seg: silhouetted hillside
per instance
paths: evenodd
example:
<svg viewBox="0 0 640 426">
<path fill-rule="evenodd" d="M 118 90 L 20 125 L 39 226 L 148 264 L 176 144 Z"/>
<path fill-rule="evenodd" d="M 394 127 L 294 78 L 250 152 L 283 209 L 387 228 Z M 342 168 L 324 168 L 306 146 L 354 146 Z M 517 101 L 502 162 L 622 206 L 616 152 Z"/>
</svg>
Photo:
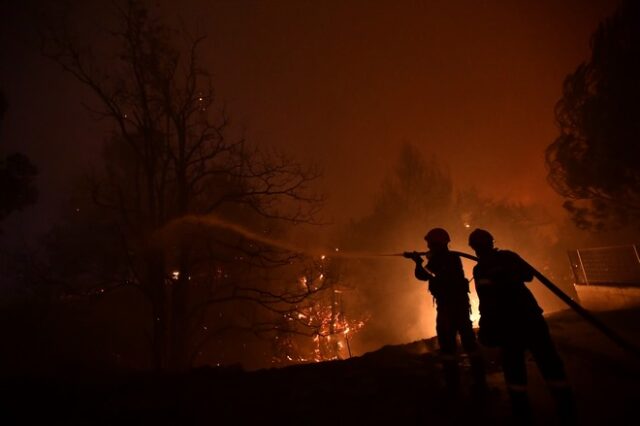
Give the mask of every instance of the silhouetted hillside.
<svg viewBox="0 0 640 426">
<path fill-rule="evenodd" d="M 432 339 L 398 346 L 386 346 L 374 352 L 346 360 L 247 372 L 238 367 L 196 369 L 186 374 L 174 375 L 107 373 L 74 370 L 57 377 L 4 377 L 1 415 L 8 420 L 2 424 L 191 424 L 330 424 L 509 424 L 509 406 L 496 353 L 485 351 L 489 363 L 491 392 L 482 399 L 471 395 L 466 374 L 462 394 L 453 398 L 445 394 Z M 575 391 L 581 424 L 634 424 L 640 402 L 640 364 L 615 346 L 571 311 L 565 311 L 549 317 L 553 334 L 564 358 Z M 538 424 L 556 424 L 551 399 L 537 371 L 530 360 L 531 394 Z M 603 319 L 637 343 L 640 335 L 640 310 L 603 313 Z"/>
</svg>

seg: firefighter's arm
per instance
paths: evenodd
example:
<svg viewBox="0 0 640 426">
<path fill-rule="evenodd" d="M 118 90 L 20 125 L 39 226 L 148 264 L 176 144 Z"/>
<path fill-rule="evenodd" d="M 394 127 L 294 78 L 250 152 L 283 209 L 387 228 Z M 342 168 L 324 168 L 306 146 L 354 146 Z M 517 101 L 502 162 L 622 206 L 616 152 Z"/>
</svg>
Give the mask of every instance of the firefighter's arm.
<svg viewBox="0 0 640 426">
<path fill-rule="evenodd" d="M 533 270 L 531 266 L 527 263 L 517 254 L 513 252 L 513 259 L 514 261 L 510 269 L 510 273 L 514 274 L 516 279 L 520 281 L 529 282 L 533 281 L 534 275 Z"/>
<path fill-rule="evenodd" d="M 420 263 L 416 262 L 415 275 L 416 278 L 423 281 L 428 281 L 434 278 L 434 276 L 427 271 L 422 265 L 420 261 Z"/>
<path fill-rule="evenodd" d="M 516 266 L 518 276 L 522 281 L 526 282 L 530 282 L 533 280 L 534 276 L 533 270 L 531 266 L 526 262 L 518 255 L 516 254 L 517 261 Z"/>
<path fill-rule="evenodd" d="M 433 275 L 428 272 L 422 265 L 423 261 L 420 255 L 416 252 L 406 252 L 402 254 L 407 258 L 412 259 L 415 263 L 415 277 L 420 280 L 424 281 L 428 281 L 433 278 Z"/>
</svg>

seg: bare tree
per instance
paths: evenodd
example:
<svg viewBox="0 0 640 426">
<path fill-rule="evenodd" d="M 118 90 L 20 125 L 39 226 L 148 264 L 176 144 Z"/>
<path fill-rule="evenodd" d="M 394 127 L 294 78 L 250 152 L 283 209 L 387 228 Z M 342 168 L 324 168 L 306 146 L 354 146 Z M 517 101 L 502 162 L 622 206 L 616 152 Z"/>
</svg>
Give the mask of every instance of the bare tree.
<svg viewBox="0 0 640 426">
<path fill-rule="evenodd" d="M 199 48 L 204 39 L 174 30 L 151 16 L 141 2 L 130 0 L 116 8 L 119 27 L 110 32 L 109 45 L 114 48 L 112 59 L 105 50 L 98 53 L 80 43 L 81 38 L 73 36 L 70 26 L 46 30 L 42 39 L 43 52 L 91 90 L 97 101 L 97 107 L 90 108 L 93 115 L 113 124 L 113 133 L 106 147 L 104 169 L 93 173 L 87 188 L 95 205 L 112 218 L 120 236 L 121 251 L 126 254 L 127 270 L 114 282 L 113 286 L 133 286 L 144 293 L 151 305 L 154 364 L 157 368 L 182 368 L 188 364 L 192 328 L 206 319 L 205 311 L 214 304 L 245 301 L 276 313 L 310 292 L 291 294 L 272 290 L 265 270 L 290 265 L 295 254 L 219 228 L 207 228 L 207 218 L 230 218 L 249 226 L 254 232 L 272 235 L 283 226 L 273 223 L 312 223 L 322 200 L 310 190 L 310 183 L 319 175 L 315 169 L 303 167 L 279 153 L 259 151 L 240 138 L 229 138 L 229 119 L 224 108 L 218 108 L 210 74 L 200 65 Z M 179 41 L 187 43 L 185 48 L 178 47 Z M 231 325 L 221 323 L 220 330 Z"/>
</svg>

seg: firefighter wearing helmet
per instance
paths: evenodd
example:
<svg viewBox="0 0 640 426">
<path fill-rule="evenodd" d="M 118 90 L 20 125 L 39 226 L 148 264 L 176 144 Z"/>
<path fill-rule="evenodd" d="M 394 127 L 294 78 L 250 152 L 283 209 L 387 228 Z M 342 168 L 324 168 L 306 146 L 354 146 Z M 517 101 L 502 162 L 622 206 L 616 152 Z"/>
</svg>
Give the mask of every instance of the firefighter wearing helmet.
<svg viewBox="0 0 640 426">
<path fill-rule="evenodd" d="M 465 277 L 460 257 L 449 251 L 448 245 L 451 239 L 445 229 L 435 228 L 426 233 L 425 239 L 429 250 L 427 265 L 423 267 L 423 260 L 420 254 L 416 252 L 408 252 L 403 255 L 415 261 L 415 275 L 417 279 L 429 282 L 429 290 L 435 300 L 437 312 L 436 319 L 436 329 L 445 378 L 446 385 L 453 393 L 458 390 L 460 381 L 457 354 L 457 335 L 459 334 L 464 351 L 469 355 L 475 390 L 484 390 L 486 385 L 484 364 L 479 352 L 470 318 L 469 283 Z"/>
<path fill-rule="evenodd" d="M 533 269 L 515 252 L 495 249 L 493 236 L 487 230 L 477 229 L 469 235 L 469 244 L 476 253 L 479 261 L 472 271 L 479 300 L 480 319 L 479 324 L 479 340 L 483 345 L 501 348 L 504 374 L 515 415 L 521 423 L 530 423 L 532 418 L 526 389 L 527 379 L 525 356 L 526 349 L 531 352 L 556 401 L 559 414 L 565 421 L 571 421 L 573 414 L 571 391 L 568 384 L 563 364 L 551 339 L 547 325 L 542 314 L 542 310 L 525 284 L 533 279 Z"/>
</svg>

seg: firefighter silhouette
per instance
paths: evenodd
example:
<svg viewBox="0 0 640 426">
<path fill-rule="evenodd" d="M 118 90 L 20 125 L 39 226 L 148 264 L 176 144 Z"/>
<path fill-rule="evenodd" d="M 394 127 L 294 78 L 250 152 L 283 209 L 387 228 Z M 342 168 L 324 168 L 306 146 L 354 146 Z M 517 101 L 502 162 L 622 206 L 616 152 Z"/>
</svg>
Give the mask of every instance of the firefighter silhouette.
<svg viewBox="0 0 640 426">
<path fill-rule="evenodd" d="M 469 244 L 477 254 L 478 262 L 472 271 L 479 300 L 479 340 L 483 345 L 501 348 L 502 364 L 514 414 L 520 423 L 529 423 L 533 420 L 527 392 L 527 376 L 524 351 L 529 350 L 533 356 L 538 367 L 550 388 L 557 405 L 558 412 L 562 420 L 570 422 L 573 418 L 573 400 L 562 361 L 557 352 L 549 333 L 542 311 L 534 297 L 524 283 L 533 280 L 533 269 L 514 252 L 495 249 L 493 236 L 485 230 L 477 229 L 469 235 Z"/>
<path fill-rule="evenodd" d="M 436 329 L 446 385 L 454 392 L 458 389 L 460 381 L 459 368 L 457 354 L 457 335 L 459 334 L 463 349 L 469 356 L 474 387 L 478 390 L 484 390 L 486 386 L 484 364 L 478 348 L 470 317 L 469 282 L 465 277 L 460 257 L 449 251 L 448 245 L 450 241 L 449 235 L 443 228 L 434 228 L 427 233 L 425 238 L 429 251 L 427 256 L 428 260 L 425 268 L 420 254 L 416 252 L 408 252 L 403 255 L 415 261 L 415 275 L 417 279 L 430 282 L 428 287 L 435 300 L 437 312 L 436 319 Z"/>
</svg>

